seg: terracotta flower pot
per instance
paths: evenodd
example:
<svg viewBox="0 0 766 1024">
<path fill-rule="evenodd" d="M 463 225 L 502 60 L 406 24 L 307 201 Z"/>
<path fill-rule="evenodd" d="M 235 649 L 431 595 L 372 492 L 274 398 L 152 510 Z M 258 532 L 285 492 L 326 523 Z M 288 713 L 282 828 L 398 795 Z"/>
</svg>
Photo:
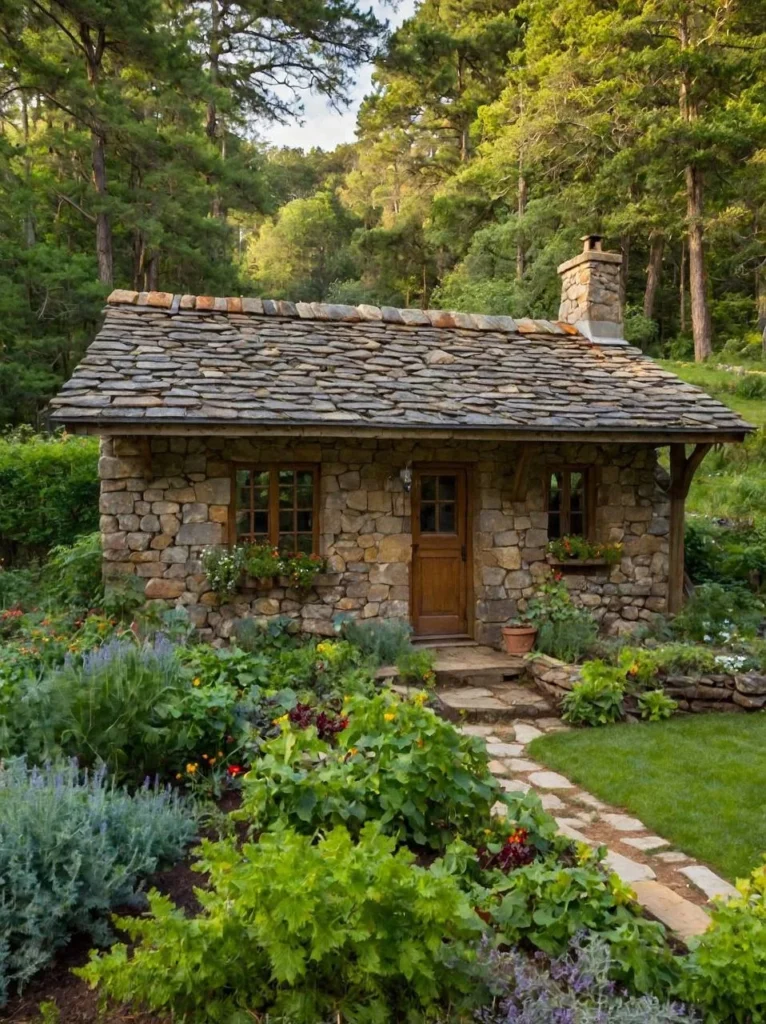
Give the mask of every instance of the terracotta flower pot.
<svg viewBox="0 0 766 1024">
<path fill-rule="evenodd" d="M 537 632 L 537 628 L 532 626 L 509 626 L 502 628 L 503 640 L 506 652 L 510 654 L 526 654 L 532 650 Z"/>
</svg>

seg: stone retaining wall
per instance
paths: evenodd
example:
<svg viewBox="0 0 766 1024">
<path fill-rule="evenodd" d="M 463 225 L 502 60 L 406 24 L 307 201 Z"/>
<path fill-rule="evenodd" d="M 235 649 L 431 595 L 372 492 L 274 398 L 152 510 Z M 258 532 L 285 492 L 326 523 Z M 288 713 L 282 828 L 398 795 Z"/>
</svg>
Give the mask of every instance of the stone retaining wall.
<svg viewBox="0 0 766 1024">
<path fill-rule="evenodd" d="M 309 442 L 213 437 L 104 438 L 99 468 L 101 479 L 101 526 L 107 575 L 131 574 L 146 580 L 145 596 L 184 605 L 204 638 L 229 637 L 236 619 L 247 615 L 265 619 L 280 614 L 296 617 L 307 631 L 329 635 L 335 613 L 344 612 L 367 618 L 408 618 L 412 539 L 410 495 L 405 493 L 398 473 L 409 463 L 461 463 L 471 468 L 470 510 L 473 557 L 472 604 L 473 634 L 480 642 L 499 646 L 501 627 L 523 610 L 536 585 L 552 572 L 546 556 L 545 478 L 549 469 L 564 465 L 591 465 L 597 474 L 596 540 L 624 543 L 620 564 L 582 571 L 567 566 L 565 579 L 577 602 L 588 608 L 606 632 L 626 631 L 664 609 L 667 587 L 668 503 L 654 450 L 646 446 L 530 445 L 523 493 L 513 491 L 520 446 L 501 442 L 446 443 L 343 438 Z M 233 461 L 254 465 L 266 463 L 313 463 L 320 467 L 320 548 L 331 569 L 306 597 L 283 587 L 245 593 L 231 603 L 219 608 L 199 564 L 205 547 L 228 543 Z"/>
<path fill-rule="evenodd" d="M 679 710 L 686 712 L 698 712 L 721 711 L 728 712 L 758 710 L 766 706 L 766 676 L 758 673 L 714 674 L 697 677 L 673 676 L 657 682 L 656 688 L 661 688 L 678 702 Z M 535 655 L 527 660 L 527 671 L 537 689 L 544 694 L 560 702 L 580 678 L 580 668 L 543 655 Z M 628 697 L 626 704 L 628 711 L 636 710 L 632 699 Z"/>
</svg>

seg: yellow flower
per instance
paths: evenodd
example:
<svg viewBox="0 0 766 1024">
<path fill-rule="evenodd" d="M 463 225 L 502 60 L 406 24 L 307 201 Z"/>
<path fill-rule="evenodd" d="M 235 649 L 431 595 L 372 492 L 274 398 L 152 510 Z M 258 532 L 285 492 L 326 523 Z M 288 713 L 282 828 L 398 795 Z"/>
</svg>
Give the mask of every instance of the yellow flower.
<svg viewBox="0 0 766 1024">
<path fill-rule="evenodd" d="M 349 755 L 355 755 L 358 751 L 356 747 L 351 747 L 349 750 Z"/>
<path fill-rule="evenodd" d="M 394 712 L 384 713 L 384 719 L 389 722 L 394 721 L 396 716 Z"/>
<path fill-rule="evenodd" d="M 422 707 L 428 698 L 428 693 L 420 691 L 412 698 L 414 703 L 419 706 Z"/>
<path fill-rule="evenodd" d="M 188 774 L 192 774 L 196 773 L 198 767 L 197 763 L 187 763 L 186 767 L 186 771 Z"/>
<path fill-rule="evenodd" d="M 193 679 L 192 684 L 193 686 L 198 687 L 201 685 L 201 678 L 197 677 Z"/>
<path fill-rule="evenodd" d="M 273 720 L 272 724 L 276 725 L 280 725 L 288 720 L 288 715 L 287 713 Z"/>
</svg>

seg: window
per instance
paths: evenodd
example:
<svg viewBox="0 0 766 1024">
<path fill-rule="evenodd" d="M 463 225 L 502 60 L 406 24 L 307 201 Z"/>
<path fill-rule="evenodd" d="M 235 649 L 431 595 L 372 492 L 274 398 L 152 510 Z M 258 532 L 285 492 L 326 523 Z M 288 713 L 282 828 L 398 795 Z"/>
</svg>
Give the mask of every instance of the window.
<svg viewBox="0 0 766 1024">
<path fill-rule="evenodd" d="M 455 474 L 441 474 L 437 475 L 423 474 L 420 478 L 420 533 L 455 534 L 456 524 L 457 480 Z"/>
<path fill-rule="evenodd" d="M 318 553 L 318 516 L 317 512 L 318 480 L 317 468 L 312 466 L 238 467 L 236 471 L 236 497 L 235 540 L 239 543 L 271 543 L 283 554 Z"/>
<path fill-rule="evenodd" d="M 594 496 L 591 473 L 587 469 L 574 467 L 554 470 L 549 474 L 547 492 L 548 535 L 551 540 L 570 534 L 589 538 L 593 525 L 593 504 Z"/>
</svg>

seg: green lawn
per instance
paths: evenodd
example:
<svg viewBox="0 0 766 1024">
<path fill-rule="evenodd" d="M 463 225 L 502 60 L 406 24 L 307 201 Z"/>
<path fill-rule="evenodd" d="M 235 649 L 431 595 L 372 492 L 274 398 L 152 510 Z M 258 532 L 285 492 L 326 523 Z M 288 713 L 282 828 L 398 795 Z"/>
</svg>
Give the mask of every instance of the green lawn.
<svg viewBox="0 0 766 1024">
<path fill-rule="evenodd" d="M 766 851 L 766 715 L 711 714 L 677 718 L 667 722 L 641 725 L 627 724 L 552 734 L 535 740 L 529 747 L 531 757 L 561 772 L 607 802 L 627 809 L 686 853 L 710 865 L 731 880 L 745 875 L 761 862 L 761 854 Z"/>
<path fill-rule="evenodd" d="M 756 426 L 766 426 L 766 402 L 762 399 L 750 399 L 741 397 L 733 393 L 733 389 L 741 378 L 732 372 L 710 364 L 699 364 L 666 360 L 658 360 L 659 365 L 682 378 L 686 382 L 702 388 L 714 397 L 734 410 L 747 421 Z M 766 368 L 760 363 L 755 369 L 762 370 Z"/>
</svg>

